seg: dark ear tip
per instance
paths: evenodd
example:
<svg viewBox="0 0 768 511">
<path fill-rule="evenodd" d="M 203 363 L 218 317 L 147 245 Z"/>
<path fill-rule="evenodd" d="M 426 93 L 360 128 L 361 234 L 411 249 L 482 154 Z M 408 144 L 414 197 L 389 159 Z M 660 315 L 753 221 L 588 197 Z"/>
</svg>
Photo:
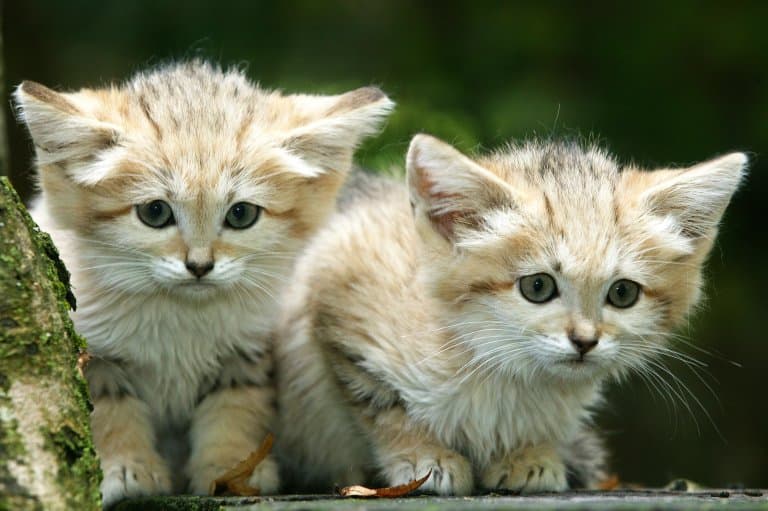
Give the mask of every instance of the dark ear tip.
<svg viewBox="0 0 768 511">
<path fill-rule="evenodd" d="M 329 113 L 344 112 L 354 110 L 361 107 L 384 101 L 391 102 L 385 93 L 377 87 L 373 86 L 369 86 L 353 90 L 342 95 L 339 101 L 333 107 Z"/>
<path fill-rule="evenodd" d="M 19 85 L 17 94 L 20 99 L 21 93 L 38 101 L 52 106 L 65 113 L 72 114 L 78 113 L 78 109 L 61 94 L 39 83 L 33 81 L 25 80 Z"/>
<path fill-rule="evenodd" d="M 49 96 L 53 92 L 49 89 L 41 84 L 30 80 L 23 80 L 17 89 L 26 94 L 39 99 L 44 100 L 44 97 Z"/>
<path fill-rule="evenodd" d="M 387 95 L 379 88 L 374 86 L 367 86 L 354 90 L 349 94 L 354 94 L 361 104 L 365 104 L 372 103 L 379 101 L 383 99 L 387 99 Z"/>
</svg>

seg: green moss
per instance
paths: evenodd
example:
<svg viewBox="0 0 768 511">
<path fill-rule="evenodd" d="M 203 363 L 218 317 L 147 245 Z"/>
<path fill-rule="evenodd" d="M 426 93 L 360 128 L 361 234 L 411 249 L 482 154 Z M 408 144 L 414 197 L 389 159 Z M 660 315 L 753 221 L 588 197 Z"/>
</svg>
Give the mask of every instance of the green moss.
<svg viewBox="0 0 768 511">
<path fill-rule="evenodd" d="M 25 495 L 12 495 L 14 496 L 4 497 L 0 502 L 0 511 L 43 511 L 42 503 L 33 497 Z"/>
<path fill-rule="evenodd" d="M 81 431 L 76 431 L 65 421 L 58 430 L 45 432 L 49 445 L 49 450 L 55 453 L 58 459 L 59 471 L 57 475 L 57 481 L 67 498 L 67 504 L 70 509 L 80 509 L 84 502 L 98 502 L 100 497 L 98 489 L 100 484 L 98 459 L 95 454 L 90 438 Z"/>
<path fill-rule="evenodd" d="M 55 382 L 63 387 L 64 402 L 59 404 L 63 415 L 46 421 L 40 427 L 47 447 L 59 460 L 56 480 L 69 508 L 81 510 L 100 509 L 99 485 L 101 476 L 98 461 L 91 441 L 88 415 L 91 408 L 86 384 L 76 367 L 78 355 L 85 347 L 85 341 L 76 334 L 68 313 L 76 305 L 69 286 L 69 275 L 50 237 L 36 226 L 6 178 L 0 178 L 0 294 L 3 298 L 0 307 L 0 350 L 0 388 L 7 390 L 11 383 L 19 379 Z M 8 502 L 1 495 L 0 506 Z"/>
<path fill-rule="evenodd" d="M 121 502 L 116 505 L 113 511 L 217 511 L 225 509 L 225 504 L 240 503 L 252 503 L 255 499 L 230 499 L 190 496 L 154 496 L 131 499 Z"/>
<path fill-rule="evenodd" d="M 0 459 L 12 459 L 24 455 L 26 451 L 23 444 L 21 437 L 18 432 L 18 422 L 14 419 L 5 422 L 5 426 L 1 432 L 0 430 Z"/>
</svg>

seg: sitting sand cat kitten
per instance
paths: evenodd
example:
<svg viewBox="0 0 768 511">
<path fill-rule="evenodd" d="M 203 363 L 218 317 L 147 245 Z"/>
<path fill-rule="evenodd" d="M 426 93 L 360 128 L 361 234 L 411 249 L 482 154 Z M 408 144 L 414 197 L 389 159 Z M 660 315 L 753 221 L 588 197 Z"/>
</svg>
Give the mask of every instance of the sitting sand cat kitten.
<svg viewBox="0 0 768 511">
<path fill-rule="evenodd" d="M 23 82 L 16 92 L 20 115 L 35 143 L 42 195 L 32 211 L 41 228 L 50 232 L 71 272 L 79 307 L 72 317 L 93 356 L 86 373 L 94 405 L 92 420 L 94 439 L 104 473 L 102 490 L 105 506 L 127 496 L 189 491 L 207 494 L 211 481 L 256 449 L 273 423 L 272 349 L 267 336 L 276 313 L 276 290 L 289 274 L 294 254 L 334 207 L 336 193 L 351 166 L 353 150 L 364 137 L 375 132 L 393 104 L 378 88 L 364 88 L 337 96 L 286 95 L 257 88 L 239 70 L 224 71 L 207 63 L 191 61 L 139 74 L 122 86 L 60 94 L 33 82 Z M 278 490 L 278 473 L 271 457 L 259 466 L 248 484 L 267 494 Z"/>
<path fill-rule="evenodd" d="M 417 135 L 407 155 L 408 189 L 393 182 L 379 182 L 362 201 L 352 199 L 314 238 L 298 262 L 276 348 L 281 421 L 279 451 L 293 484 L 316 488 L 365 480 L 373 468 L 387 485 L 401 484 L 433 472 L 423 488 L 443 494 L 469 494 L 475 487 L 529 491 L 554 491 L 576 486 L 594 487 L 603 475 L 604 451 L 590 424 L 591 409 L 599 400 L 602 381 L 642 368 L 664 349 L 665 333 L 673 331 L 700 297 L 702 265 L 714 241 L 719 221 L 744 172 L 746 156 L 735 153 L 685 169 L 649 171 L 620 166 L 605 152 L 572 144 L 543 142 L 514 146 L 474 161 L 433 137 Z"/>
</svg>

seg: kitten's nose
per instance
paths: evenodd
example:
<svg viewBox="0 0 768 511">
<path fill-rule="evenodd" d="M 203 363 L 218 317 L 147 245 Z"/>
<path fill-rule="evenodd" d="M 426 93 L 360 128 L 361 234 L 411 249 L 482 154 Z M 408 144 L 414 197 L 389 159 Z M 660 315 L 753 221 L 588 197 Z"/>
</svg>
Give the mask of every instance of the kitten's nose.
<svg viewBox="0 0 768 511">
<path fill-rule="evenodd" d="M 593 349 L 598 343 L 598 338 L 587 338 L 579 337 L 573 334 L 568 336 L 570 340 L 580 355 L 584 355 Z"/>
<path fill-rule="evenodd" d="M 199 262 L 187 260 L 186 263 L 186 267 L 188 271 L 198 278 L 201 278 L 212 270 L 214 266 L 214 262 L 210 261 Z"/>
<path fill-rule="evenodd" d="M 193 246 L 188 249 L 185 262 L 186 267 L 190 273 L 199 279 L 201 278 L 212 270 L 214 266 L 214 259 L 213 252 L 210 247 L 200 246 Z"/>
</svg>

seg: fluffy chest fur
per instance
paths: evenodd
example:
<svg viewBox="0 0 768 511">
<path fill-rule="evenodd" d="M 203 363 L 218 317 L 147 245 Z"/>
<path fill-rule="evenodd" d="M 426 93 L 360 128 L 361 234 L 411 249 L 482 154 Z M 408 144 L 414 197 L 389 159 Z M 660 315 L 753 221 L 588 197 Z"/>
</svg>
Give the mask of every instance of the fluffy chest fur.
<svg viewBox="0 0 768 511">
<path fill-rule="evenodd" d="M 126 369 L 126 374 L 137 393 L 150 407 L 159 422 L 182 423 L 188 419 L 192 411 L 207 389 L 219 376 L 227 359 L 238 354 L 264 350 L 270 310 L 252 311 L 232 299 L 202 304 L 170 301 L 163 297 L 144 298 L 130 297 L 117 299 L 108 306 L 104 306 L 105 297 L 84 295 L 77 312 L 73 314 L 76 327 L 89 341 L 89 350 L 94 356 L 120 360 Z"/>
<path fill-rule="evenodd" d="M 409 413 L 415 418 L 426 423 L 441 441 L 466 455 L 478 466 L 486 466 L 495 455 L 528 446 L 548 442 L 566 442 L 570 440 L 583 422 L 590 416 L 588 409 L 598 398 L 597 389 L 592 385 L 570 388 L 563 385 L 547 385 L 531 386 L 503 374 L 488 374 L 483 372 L 466 377 L 456 375 L 434 383 L 430 388 L 415 388 L 406 390 Z"/>
</svg>

